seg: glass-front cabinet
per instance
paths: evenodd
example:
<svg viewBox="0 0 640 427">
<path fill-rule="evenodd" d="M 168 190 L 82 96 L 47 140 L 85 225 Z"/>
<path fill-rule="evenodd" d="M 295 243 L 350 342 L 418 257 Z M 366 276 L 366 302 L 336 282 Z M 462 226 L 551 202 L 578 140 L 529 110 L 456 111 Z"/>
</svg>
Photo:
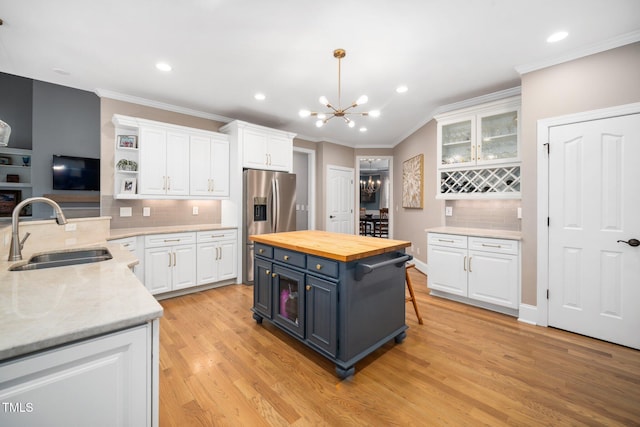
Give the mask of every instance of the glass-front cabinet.
<svg viewBox="0 0 640 427">
<path fill-rule="evenodd" d="M 305 311 L 304 300 L 304 275 L 300 272 L 284 267 L 275 264 L 273 267 L 274 278 L 274 290 L 276 293 L 273 300 L 275 304 L 273 316 L 274 321 L 292 332 L 298 336 L 304 339 L 304 315 Z"/>
<path fill-rule="evenodd" d="M 519 125 L 520 107 L 520 97 L 516 96 L 501 100 L 437 115 L 438 167 L 438 199 L 483 198 L 520 198 L 520 129 Z"/>
</svg>

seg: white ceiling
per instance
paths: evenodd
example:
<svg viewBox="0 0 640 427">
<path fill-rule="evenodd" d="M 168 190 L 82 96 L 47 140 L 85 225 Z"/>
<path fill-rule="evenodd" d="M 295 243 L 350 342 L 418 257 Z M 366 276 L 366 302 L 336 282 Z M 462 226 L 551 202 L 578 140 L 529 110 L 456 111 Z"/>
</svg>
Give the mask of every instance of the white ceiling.
<svg viewBox="0 0 640 427">
<path fill-rule="evenodd" d="M 314 141 L 324 140 L 355 147 L 392 147 L 428 121 L 439 106 L 519 85 L 520 76 L 515 67 L 549 63 L 640 39 L 640 0 L 360 0 L 323 1 L 293 0 L 123 0 L 98 1 L 76 0 L 0 0 L 0 71 L 117 97 L 135 97 L 201 112 L 207 117 L 238 119 L 298 133 L 300 137 Z M 331 52 L 340 47 L 348 53 L 342 61 L 342 106 L 365 93 L 370 101 L 361 111 L 381 109 L 380 118 L 354 118 L 358 126 L 349 129 L 340 119 L 332 119 L 325 127 L 317 129 L 312 118 L 302 119 L 297 115 L 300 108 L 319 109 L 318 97 L 325 94 L 332 103 L 337 103 L 337 61 Z M 554 45 L 544 40 L 556 30 L 568 30 L 570 37 Z M 173 72 L 163 73 L 153 67 L 160 60 L 172 64 Z M 399 84 L 408 85 L 409 92 L 400 95 L 394 91 Z M 256 92 L 265 93 L 266 99 L 260 102 L 253 99 Z M 362 124 L 369 129 L 365 134 L 357 130 Z"/>
</svg>

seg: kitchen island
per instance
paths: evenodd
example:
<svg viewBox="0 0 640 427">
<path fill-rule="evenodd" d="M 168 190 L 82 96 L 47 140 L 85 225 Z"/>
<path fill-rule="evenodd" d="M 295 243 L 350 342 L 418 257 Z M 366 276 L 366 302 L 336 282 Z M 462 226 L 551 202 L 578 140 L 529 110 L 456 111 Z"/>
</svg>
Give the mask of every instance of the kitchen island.
<svg viewBox="0 0 640 427">
<path fill-rule="evenodd" d="M 412 258 L 403 251 L 411 242 L 318 231 L 297 231 L 249 236 L 255 244 L 254 265 L 254 319 L 259 323 L 266 319 L 335 363 L 337 375 L 342 379 L 354 374 L 356 363 L 392 339 L 399 343 L 406 337 L 405 310 L 405 263 Z"/>
</svg>

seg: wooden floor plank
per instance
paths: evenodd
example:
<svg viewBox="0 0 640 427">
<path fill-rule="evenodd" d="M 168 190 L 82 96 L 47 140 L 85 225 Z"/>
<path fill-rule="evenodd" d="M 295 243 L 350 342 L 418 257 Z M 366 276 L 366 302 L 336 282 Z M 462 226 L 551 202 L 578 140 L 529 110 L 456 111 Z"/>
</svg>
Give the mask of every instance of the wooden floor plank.
<svg viewBox="0 0 640 427">
<path fill-rule="evenodd" d="M 251 311 L 253 287 L 233 285 L 161 301 L 166 313 L 161 320 L 160 355 L 160 426 L 325 426 L 522 425 L 588 425 L 621 426 L 640 425 L 640 351 L 562 331 L 524 324 L 509 316 L 430 296 L 425 276 L 413 268 L 410 273 L 424 325 L 419 325 L 410 303 L 406 306 L 407 337 L 402 344 L 388 343 L 357 364 L 355 376 L 342 380 L 336 378 L 332 363 L 269 323 L 255 324 Z"/>
</svg>

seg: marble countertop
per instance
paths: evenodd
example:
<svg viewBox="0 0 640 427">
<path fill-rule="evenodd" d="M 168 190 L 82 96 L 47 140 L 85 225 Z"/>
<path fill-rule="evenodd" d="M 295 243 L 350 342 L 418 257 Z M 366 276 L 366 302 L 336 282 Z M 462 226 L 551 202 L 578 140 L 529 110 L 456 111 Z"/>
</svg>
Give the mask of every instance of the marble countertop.
<svg viewBox="0 0 640 427">
<path fill-rule="evenodd" d="M 110 230 L 110 234 L 107 240 L 111 240 L 142 235 L 146 235 L 183 232 L 198 231 L 220 230 L 227 229 L 237 229 L 237 226 L 225 226 L 218 224 L 199 224 L 195 225 L 180 225 L 170 226 L 148 227 L 113 229 Z"/>
<path fill-rule="evenodd" d="M 163 308 L 129 269 L 138 262 L 134 255 L 117 244 L 102 242 L 81 247 L 107 247 L 114 257 L 110 260 L 86 264 L 28 271 L 9 271 L 10 266 L 26 261 L 9 262 L 4 258 L 0 260 L 0 361 L 62 344 L 141 324 L 162 316 Z M 31 254 L 25 254 L 25 261 Z"/>
<path fill-rule="evenodd" d="M 425 230 L 427 232 L 462 235 L 478 237 L 497 238 L 501 239 L 522 240 L 522 233 L 518 231 L 487 229 L 452 227 L 443 226 L 439 227 L 429 228 Z"/>
</svg>

